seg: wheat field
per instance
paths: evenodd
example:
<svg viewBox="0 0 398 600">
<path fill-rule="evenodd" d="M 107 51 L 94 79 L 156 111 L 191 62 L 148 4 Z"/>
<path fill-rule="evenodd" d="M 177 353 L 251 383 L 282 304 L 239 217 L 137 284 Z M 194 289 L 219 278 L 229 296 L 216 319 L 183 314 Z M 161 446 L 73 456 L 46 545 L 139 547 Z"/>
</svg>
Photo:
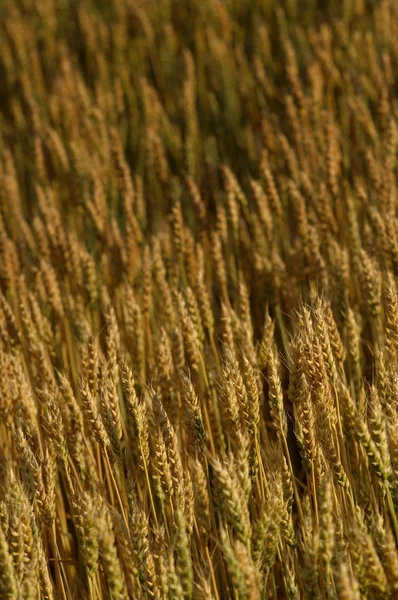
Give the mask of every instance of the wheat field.
<svg viewBox="0 0 398 600">
<path fill-rule="evenodd" d="M 1 0 L 0 5 L 0 600 L 393 600 L 398 598 L 398 265 L 397 126 L 398 2 L 391 0 Z"/>
</svg>

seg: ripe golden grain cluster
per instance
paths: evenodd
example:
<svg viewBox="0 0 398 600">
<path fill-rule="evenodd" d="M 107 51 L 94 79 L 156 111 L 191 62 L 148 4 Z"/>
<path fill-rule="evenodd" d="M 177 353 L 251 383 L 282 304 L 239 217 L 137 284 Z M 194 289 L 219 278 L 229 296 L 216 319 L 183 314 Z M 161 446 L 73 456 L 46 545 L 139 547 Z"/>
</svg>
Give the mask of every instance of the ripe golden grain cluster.
<svg viewBox="0 0 398 600">
<path fill-rule="evenodd" d="M 398 265 L 397 128 L 398 2 L 392 0 L 2 0 L 0 12 L 0 600 L 301 600 L 398 599 Z"/>
</svg>

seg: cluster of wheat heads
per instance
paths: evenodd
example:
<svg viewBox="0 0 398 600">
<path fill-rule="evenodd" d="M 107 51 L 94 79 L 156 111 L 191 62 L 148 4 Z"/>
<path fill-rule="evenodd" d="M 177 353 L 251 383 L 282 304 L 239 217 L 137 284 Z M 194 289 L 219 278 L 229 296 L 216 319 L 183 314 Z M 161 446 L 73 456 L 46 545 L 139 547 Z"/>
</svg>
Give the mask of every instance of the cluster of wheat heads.
<svg viewBox="0 0 398 600">
<path fill-rule="evenodd" d="M 397 119 L 398 3 L 394 0 L 256 0 L 79 0 L 2 0 L 0 12 L 0 600 L 126 600 L 393 599 L 398 597 L 398 234 L 396 173 Z"/>
</svg>

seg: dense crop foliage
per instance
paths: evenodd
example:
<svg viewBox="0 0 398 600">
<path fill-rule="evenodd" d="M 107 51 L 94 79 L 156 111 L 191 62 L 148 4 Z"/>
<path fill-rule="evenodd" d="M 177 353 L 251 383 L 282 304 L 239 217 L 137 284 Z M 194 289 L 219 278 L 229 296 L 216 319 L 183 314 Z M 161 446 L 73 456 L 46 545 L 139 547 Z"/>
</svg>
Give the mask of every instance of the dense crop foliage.
<svg viewBox="0 0 398 600">
<path fill-rule="evenodd" d="M 153 600 L 327 600 L 398 599 L 398 267 L 397 126 L 398 2 L 392 0 L 2 0 L 0 8 L 0 600 Z"/>
</svg>

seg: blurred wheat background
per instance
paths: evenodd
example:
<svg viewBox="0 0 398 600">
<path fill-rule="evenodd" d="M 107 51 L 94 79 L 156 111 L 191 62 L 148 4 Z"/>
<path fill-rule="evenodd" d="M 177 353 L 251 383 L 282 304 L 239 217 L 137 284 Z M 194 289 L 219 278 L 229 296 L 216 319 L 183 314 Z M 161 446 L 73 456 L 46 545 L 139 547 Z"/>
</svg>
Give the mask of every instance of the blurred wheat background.
<svg viewBox="0 0 398 600">
<path fill-rule="evenodd" d="M 0 600 L 261 600 L 381 600 L 398 598 L 398 317 L 397 120 L 398 2 L 392 0 L 2 0 L 0 8 Z"/>
</svg>

